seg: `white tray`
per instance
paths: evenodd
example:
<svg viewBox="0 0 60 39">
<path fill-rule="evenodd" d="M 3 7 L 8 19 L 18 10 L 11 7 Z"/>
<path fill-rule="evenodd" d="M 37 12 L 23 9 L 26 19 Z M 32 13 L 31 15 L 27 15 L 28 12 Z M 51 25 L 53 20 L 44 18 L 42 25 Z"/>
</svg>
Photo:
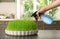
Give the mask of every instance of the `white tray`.
<svg viewBox="0 0 60 39">
<path fill-rule="evenodd" d="M 20 36 L 20 35 L 24 36 L 25 35 L 32 35 L 37 34 L 38 30 L 28 31 L 13 31 L 5 30 L 5 33 L 8 35 Z"/>
</svg>

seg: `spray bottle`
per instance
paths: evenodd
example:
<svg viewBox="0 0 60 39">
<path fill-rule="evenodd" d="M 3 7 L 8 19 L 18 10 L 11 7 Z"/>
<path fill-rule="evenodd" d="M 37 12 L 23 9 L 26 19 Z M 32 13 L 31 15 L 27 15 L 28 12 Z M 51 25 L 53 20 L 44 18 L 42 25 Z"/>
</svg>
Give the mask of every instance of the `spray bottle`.
<svg viewBox="0 0 60 39">
<path fill-rule="evenodd" d="M 39 15 L 42 21 L 47 24 L 52 24 L 53 22 L 53 18 L 52 17 L 48 15 L 43 13 L 43 14 L 40 13 Z M 35 17 L 35 19 L 37 19 L 36 16 L 37 18 L 36 12 L 38 11 L 35 12 L 31 15 Z"/>
</svg>

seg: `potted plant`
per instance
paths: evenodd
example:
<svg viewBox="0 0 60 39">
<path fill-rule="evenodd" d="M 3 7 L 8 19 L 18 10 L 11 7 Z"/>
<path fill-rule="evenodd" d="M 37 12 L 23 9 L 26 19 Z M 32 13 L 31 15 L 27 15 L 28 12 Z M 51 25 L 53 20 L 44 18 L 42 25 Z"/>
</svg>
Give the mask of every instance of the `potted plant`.
<svg viewBox="0 0 60 39">
<path fill-rule="evenodd" d="M 31 20 L 13 20 L 15 21 L 10 21 L 8 24 L 6 30 L 5 28 L 5 33 L 9 35 L 19 36 L 22 35 L 22 36 L 27 35 L 32 35 L 37 34 L 38 28 L 36 22 Z"/>
</svg>

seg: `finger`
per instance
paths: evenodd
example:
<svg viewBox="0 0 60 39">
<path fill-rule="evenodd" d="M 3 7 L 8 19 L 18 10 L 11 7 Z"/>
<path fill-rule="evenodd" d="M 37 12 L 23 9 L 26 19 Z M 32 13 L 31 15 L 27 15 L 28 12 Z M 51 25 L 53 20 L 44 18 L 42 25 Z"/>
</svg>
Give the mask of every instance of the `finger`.
<svg viewBox="0 0 60 39">
<path fill-rule="evenodd" d="M 36 13 L 37 17 L 39 17 L 39 11 Z"/>
<path fill-rule="evenodd" d="M 36 22 L 38 22 L 40 18 L 39 17 L 35 17 Z"/>
</svg>

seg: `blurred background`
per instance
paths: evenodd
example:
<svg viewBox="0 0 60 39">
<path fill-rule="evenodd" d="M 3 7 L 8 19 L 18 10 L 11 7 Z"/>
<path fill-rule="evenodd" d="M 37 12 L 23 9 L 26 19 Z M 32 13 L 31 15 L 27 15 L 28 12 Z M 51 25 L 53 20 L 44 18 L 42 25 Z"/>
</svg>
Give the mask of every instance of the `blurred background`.
<svg viewBox="0 0 60 39">
<path fill-rule="evenodd" d="M 43 1 L 39 0 L 20 0 L 20 2 L 16 0 L 0 0 L 0 19 L 21 19 L 19 18 L 23 19 L 21 18 L 27 19 L 31 18 L 32 13 L 33 13 L 38 10 L 45 6 L 49 5 L 50 4 L 56 0 L 41 0 Z M 46 14 L 47 14 L 53 17 L 55 21 L 56 20 L 60 20 L 59 16 L 60 16 L 59 12 L 60 14 L 60 7 L 58 7 L 53 9 L 52 9 L 46 12 Z"/>
<path fill-rule="evenodd" d="M 42 7 L 44 7 L 54 2 L 55 0 L 42 0 L 42 1 L 41 0 L 0 0 L 0 21 L 2 22 L 0 23 L 2 26 L 0 26 L 0 27 L 3 27 L 5 29 L 4 26 L 6 26 L 8 22 L 12 20 L 15 20 L 15 19 L 32 19 L 33 20 L 34 18 L 30 16 L 36 11 L 42 8 Z M 60 13 L 60 7 L 57 7 L 48 11 L 46 13 L 48 15 L 52 16 L 54 20 L 54 23 L 52 25 L 48 25 L 44 23 L 42 21 L 38 23 L 39 29 L 43 29 L 44 28 L 44 29 L 47 29 L 47 30 L 50 29 L 50 30 L 54 29 L 55 31 L 56 29 L 60 29 L 60 26 L 59 26 L 60 25 L 60 14 L 59 13 Z M 57 23 L 59 23 L 57 24 Z M 4 24 L 2 25 L 2 24 Z M 4 26 L 3 26 L 4 25 Z"/>
</svg>

